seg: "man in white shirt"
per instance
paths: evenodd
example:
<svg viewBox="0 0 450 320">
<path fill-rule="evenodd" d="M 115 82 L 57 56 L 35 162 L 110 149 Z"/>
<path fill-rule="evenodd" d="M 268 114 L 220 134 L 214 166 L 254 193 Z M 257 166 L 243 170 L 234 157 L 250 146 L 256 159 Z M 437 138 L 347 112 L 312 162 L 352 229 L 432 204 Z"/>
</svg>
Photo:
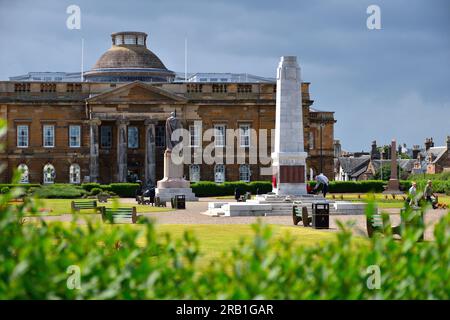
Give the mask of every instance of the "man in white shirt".
<svg viewBox="0 0 450 320">
<path fill-rule="evenodd" d="M 315 177 L 316 183 L 316 185 L 313 191 L 318 190 L 319 187 L 322 186 L 322 191 L 324 198 L 325 198 L 328 191 L 329 180 L 328 179 L 323 173 L 321 173 Z"/>
<path fill-rule="evenodd" d="M 412 206 L 417 206 L 417 195 L 416 182 L 413 181 L 408 193 L 409 193 L 409 205 Z"/>
</svg>

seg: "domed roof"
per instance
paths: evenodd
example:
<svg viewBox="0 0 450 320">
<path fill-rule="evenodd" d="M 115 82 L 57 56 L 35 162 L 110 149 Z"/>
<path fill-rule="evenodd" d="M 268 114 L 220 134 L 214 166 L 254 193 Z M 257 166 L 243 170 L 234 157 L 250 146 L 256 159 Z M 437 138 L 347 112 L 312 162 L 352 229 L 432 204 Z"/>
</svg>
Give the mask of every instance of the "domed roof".
<svg viewBox="0 0 450 320">
<path fill-rule="evenodd" d="M 118 46 L 113 46 L 102 55 L 96 63 L 92 69 L 118 68 L 144 68 L 167 69 L 159 58 L 151 51 L 144 46 L 134 45 L 120 45 Z"/>
<path fill-rule="evenodd" d="M 147 34 L 142 32 L 120 32 L 112 34 L 112 47 L 105 52 L 98 60 L 92 69 L 84 74 L 86 81 L 99 81 L 104 82 L 117 81 L 126 82 L 138 80 L 144 81 L 171 82 L 175 77 L 175 73 L 167 69 L 160 59 L 151 51 L 146 47 L 147 41 Z"/>
</svg>

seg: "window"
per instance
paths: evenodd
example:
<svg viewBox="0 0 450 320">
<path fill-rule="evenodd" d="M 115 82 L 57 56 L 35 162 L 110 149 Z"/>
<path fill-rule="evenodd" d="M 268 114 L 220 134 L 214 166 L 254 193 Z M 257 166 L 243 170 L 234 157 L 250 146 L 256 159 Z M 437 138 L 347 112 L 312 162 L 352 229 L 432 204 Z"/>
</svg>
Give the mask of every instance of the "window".
<svg viewBox="0 0 450 320">
<path fill-rule="evenodd" d="M 244 165 L 240 165 L 239 170 L 239 177 L 240 181 L 249 182 L 251 174 L 250 167 L 248 164 L 242 164 Z"/>
<path fill-rule="evenodd" d="M 46 184 L 50 184 L 54 183 L 55 178 L 56 174 L 55 169 L 52 164 L 47 164 L 44 166 L 43 173 L 43 183 Z"/>
<path fill-rule="evenodd" d="M 80 166 L 77 164 L 71 164 L 69 171 L 70 183 L 75 184 L 79 184 L 81 180 L 80 178 L 81 174 Z"/>
<path fill-rule="evenodd" d="M 30 92 L 30 83 L 15 83 L 14 86 L 14 91 L 17 92 Z"/>
<path fill-rule="evenodd" d="M 315 149 L 315 145 L 314 143 L 315 141 L 314 136 L 314 132 L 312 131 L 310 131 L 309 140 L 309 148 L 310 150 L 314 150 Z"/>
<path fill-rule="evenodd" d="M 201 93 L 202 91 L 203 85 L 201 84 L 187 84 L 187 93 Z"/>
<path fill-rule="evenodd" d="M 18 125 L 17 128 L 17 147 L 21 148 L 25 148 L 28 147 L 28 139 L 29 141 L 28 134 L 28 125 Z"/>
<path fill-rule="evenodd" d="M 18 170 L 21 174 L 21 177 L 19 183 L 29 183 L 29 172 L 28 168 L 26 164 L 21 164 L 18 166 Z"/>
<path fill-rule="evenodd" d="M 81 127 L 78 125 L 70 125 L 69 128 L 69 146 L 72 147 L 80 147 L 81 143 Z"/>
<path fill-rule="evenodd" d="M 239 93 L 251 93 L 252 91 L 252 85 L 246 84 L 238 84 L 237 91 Z"/>
<path fill-rule="evenodd" d="M 56 84 L 54 83 L 42 83 L 40 86 L 40 91 L 43 92 L 56 92 Z"/>
<path fill-rule="evenodd" d="M 223 82 L 228 82 L 228 79 L 226 78 L 221 78 L 220 81 Z"/>
<path fill-rule="evenodd" d="M 215 140 L 214 140 L 216 148 L 217 147 L 224 147 L 225 145 L 225 125 L 215 125 L 214 128 L 214 134 Z"/>
<path fill-rule="evenodd" d="M 138 148 L 139 146 L 139 133 L 138 128 L 133 126 L 129 126 L 128 129 L 128 148 Z"/>
<path fill-rule="evenodd" d="M 77 92 L 82 92 L 82 86 L 81 84 L 69 83 L 68 82 L 66 89 L 67 92 L 72 92 L 70 93 Z"/>
<path fill-rule="evenodd" d="M 218 80 L 218 78 L 210 78 L 210 82 L 217 82 Z"/>
<path fill-rule="evenodd" d="M 124 44 L 133 45 L 137 43 L 137 41 L 136 36 L 132 35 L 125 35 L 124 38 Z"/>
<path fill-rule="evenodd" d="M 195 164 L 194 165 L 190 165 L 189 170 L 190 170 L 189 173 L 190 181 L 192 182 L 196 182 L 200 181 L 200 166 Z"/>
<path fill-rule="evenodd" d="M 217 183 L 221 183 L 225 182 L 225 165 L 221 164 L 216 164 L 215 167 L 215 182 Z"/>
<path fill-rule="evenodd" d="M 44 147 L 54 147 L 54 125 L 44 125 L 43 128 L 43 143 Z"/>
<path fill-rule="evenodd" d="M 227 91 L 227 85 L 225 84 L 213 84 L 212 87 L 212 92 L 215 93 L 226 93 Z"/>
<path fill-rule="evenodd" d="M 250 125 L 246 124 L 242 124 L 244 125 L 240 125 L 239 131 L 240 137 L 240 146 L 243 147 L 250 147 Z"/>
<path fill-rule="evenodd" d="M 196 124 L 189 126 L 190 132 L 190 146 L 193 147 L 197 147 L 201 146 L 201 130 L 200 132 L 201 127 L 198 125 L 194 125 Z"/>
<path fill-rule="evenodd" d="M 209 80 L 206 78 L 200 78 L 200 82 L 206 82 Z"/>
<path fill-rule="evenodd" d="M 110 126 L 101 126 L 100 135 L 100 143 L 102 148 L 111 148 L 112 144 L 112 127 Z"/>
<path fill-rule="evenodd" d="M 155 145 L 158 147 L 164 147 L 165 145 L 165 126 L 156 126 L 155 129 Z"/>
</svg>

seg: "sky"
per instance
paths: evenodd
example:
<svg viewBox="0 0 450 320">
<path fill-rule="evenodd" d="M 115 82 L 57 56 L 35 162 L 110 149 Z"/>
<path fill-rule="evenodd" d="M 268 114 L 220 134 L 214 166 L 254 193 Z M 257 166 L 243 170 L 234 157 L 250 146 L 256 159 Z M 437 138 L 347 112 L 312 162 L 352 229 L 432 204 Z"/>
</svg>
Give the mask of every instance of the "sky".
<svg viewBox="0 0 450 320">
<path fill-rule="evenodd" d="M 379 145 L 388 144 L 394 138 L 410 147 L 415 144 L 423 145 L 425 137 L 433 137 L 436 145 L 444 145 L 450 128 L 450 1 L 402 0 L 318 0 L 314 1 L 254 0 L 226 0 L 102 1 L 59 0 L 19 1 L 0 0 L 0 81 L 32 71 L 81 71 L 81 38 L 84 38 L 84 69 L 90 69 L 96 61 L 111 45 L 110 33 L 120 31 L 142 31 L 148 33 L 147 46 L 159 56 L 169 70 L 184 72 L 184 48 L 186 36 L 188 40 L 188 72 L 233 72 L 275 77 L 280 55 L 294 55 L 298 57 L 303 81 L 311 82 L 310 93 L 316 109 L 336 112 L 335 139 L 339 139 L 344 150 L 353 151 L 370 150 L 371 141 L 376 139 Z M 81 30 L 69 30 L 66 25 L 68 6 L 75 4 L 81 8 Z M 380 9 L 381 30 L 368 30 L 366 22 L 370 15 L 366 12 L 369 5 L 378 5 Z"/>
</svg>

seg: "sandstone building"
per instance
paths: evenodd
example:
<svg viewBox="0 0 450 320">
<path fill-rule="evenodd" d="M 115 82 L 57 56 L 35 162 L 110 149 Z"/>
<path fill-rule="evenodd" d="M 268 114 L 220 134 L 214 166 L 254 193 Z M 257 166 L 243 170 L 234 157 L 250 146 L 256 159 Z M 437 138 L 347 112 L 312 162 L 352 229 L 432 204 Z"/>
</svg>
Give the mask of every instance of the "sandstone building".
<svg viewBox="0 0 450 320">
<path fill-rule="evenodd" d="M 258 141 L 251 134 L 252 130 L 273 130 L 275 126 L 276 83 L 234 82 L 175 82 L 175 73 L 167 69 L 158 57 L 147 48 L 147 34 L 138 32 L 122 32 L 112 34 L 112 46 L 85 75 L 85 82 L 0 81 L 0 116 L 8 121 L 7 135 L 1 140 L 5 147 L 0 153 L 0 160 L 7 166 L 0 176 L 0 183 L 9 182 L 15 169 L 20 168 L 24 171 L 23 182 L 36 183 L 78 183 L 93 181 L 104 183 L 133 181 L 139 179 L 152 184 L 163 177 L 163 157 L 165 140 L 164 122 L 174 110 L 190 133 L 190 145 L 193 151 L 200 150 L 213 142 L 217 150 L 230 143 L 225 138 L 225 129 L 235 129 L 239 133 L 235 146 L 246 154 L 244 163 L 222 164 L 218 163 L 185 165 L 185 175 L 190 180 L 232 181 L 241 180 L 250 181 L 271 179 L 271 175 L 261 175 L 260 167 L 270 167 L 270 163 L 249 163 L 249 152 L 258 146 Z M 304 123 L 305 148 L 309 155 L 307 162 L 307 172 L 318 173 L 321 169 L 329 177 L 333 177 L 333 151 L 334 113 L 313 109 L 309 91 L 309 83 L 305 82 L 301 85 Z M 215 135 L 208 141 L 201 141 L 201 132 L 215 127 Z M 270 133 L 267 142 L 271 149 Z M 265 158 L 270 158 L 270 148 Z"/>
</svg>

